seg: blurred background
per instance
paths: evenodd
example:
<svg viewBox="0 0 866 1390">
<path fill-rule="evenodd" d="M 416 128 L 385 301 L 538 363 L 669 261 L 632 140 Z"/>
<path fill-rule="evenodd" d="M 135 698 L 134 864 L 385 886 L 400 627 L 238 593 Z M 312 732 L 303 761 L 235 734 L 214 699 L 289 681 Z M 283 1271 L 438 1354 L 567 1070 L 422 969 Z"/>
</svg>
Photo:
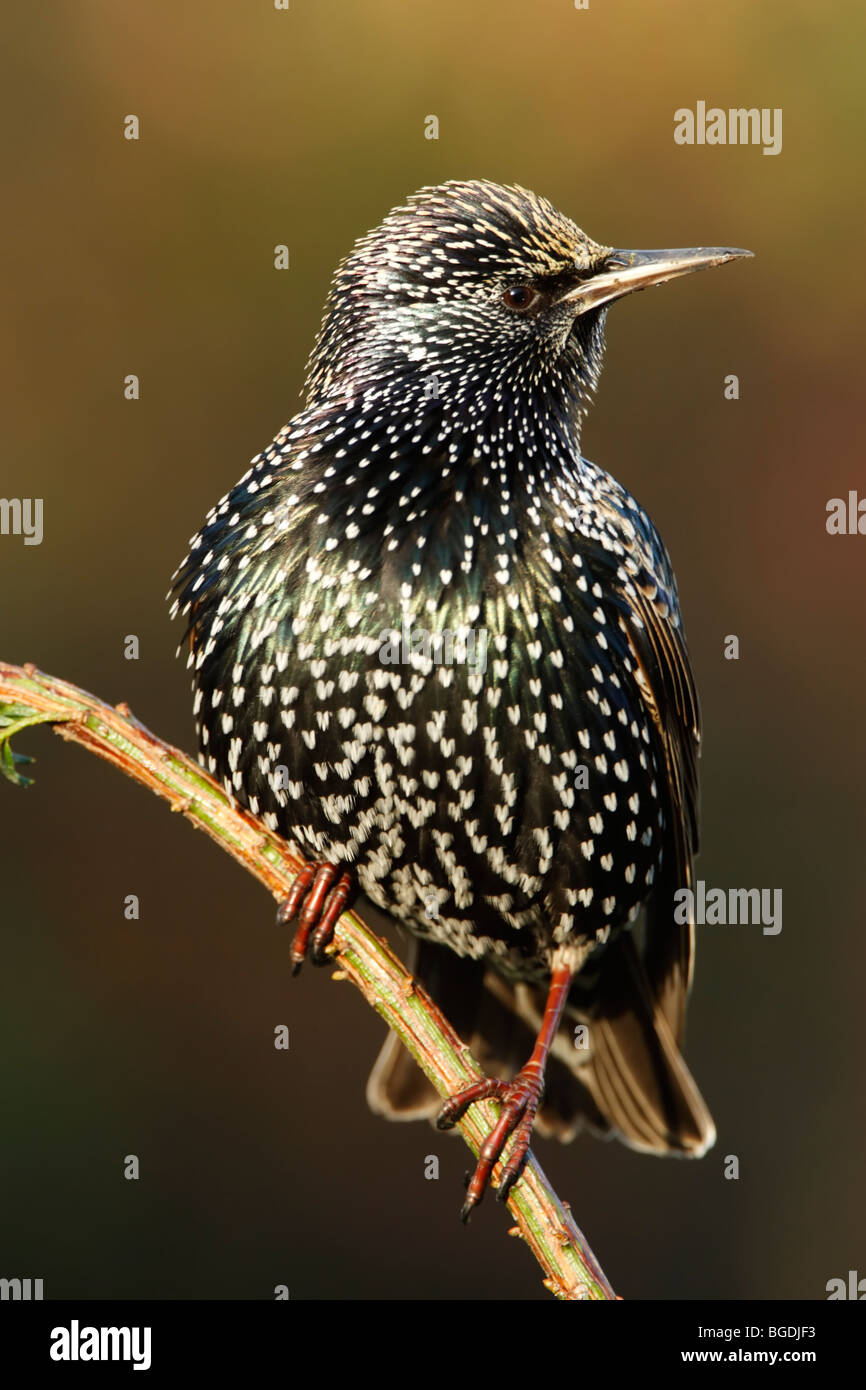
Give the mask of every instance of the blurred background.
<svg viewBox="0 0 866 1390">
<path fill-rule="evenodd" d="M 44 543 L 0 536 L 0 659 L 36 664 L 131 709 L 161 736 L 193 749 L 189 683 L 163 597 L 191 533 L 296 408 L 332 269 L 359 236 L 417 187 L 458 176 L 520 183 L 547 196 L 598 240 L 617 246 L 750 246 L 757 259 L 628 299 L 610 312 L 606 371 L 582 444 L 650 510 L 673 556 L 703 709 L 703 849 L 697 872 L 709 885 L 783 889 L 782 934 L 748 926 L 701 929 L 686 1055 L 720 1129 L 717 1147 L 698 1164 L 653 1159 L 585 1137 L 565 1148 L 539 1140 L 536 1153 L 624 1298 L 824 1298 L 827 1280 L 866 1268 L 864 1042 L 864 537 L 826 534 L 826 501 L 865 486 L 862 395 L 864 331 L 862 7 L 841 3 L 596 0 L 581 12 L 568 0 L 446 0 L 412 8 L 389 0 L 292 0 L 290 9 L 224 0 L 62 3 L 7 6 L 0 97 L 5 138 L 0 373 L 5 391 L 0 496 L 44 498 Z M 468 1150 L 425 1125 L 393 1126 L 368 1114 L 363 1087 L 385 1029 L 356 992 L 309 968 L 293 983 L 271 899 L 212 843 L 107 767 L 40 729 L 17 742 L 38 758 L 30 790 L 0 784 L 0 1109 L 0 1276 L 43 1277 L 46 1297 L 271 1298 L 278 1282 L 296 1298 L 547 1298 L 530 1254 L 505 1238 L 507 1216 L 489 1200 L 466 1231 L 457 1220 Z M 783 150 L 675 145 L 673 111 L 697 104 L 783 109 Z M 141 1180 L 123 1180 L 123 1157 L 139 1155 Z M 290 1051 L 273 1050 L 276 1024 L 290 1026 Z M 140 895 L 140 921 L 124 920 L 123 899 Z M 291 270 L 273 269 L 276 244 L 290 247 Z M 440 1181 L 424 1180 L 426 1155 L 440 1156 Z M 740 660 L 723 659 L 726 635 L 740 636 Z M 140 400 L 123 399 L 127 374 L 140 377 Z M 124 660 L 126 635 L 140 637 L 140 660 Z M 140 140 L 123 139 L 128 114 L 140 118 Z M 739 376 L 739 400 L 724 399 L 724 377 Z M 725 1156 L 739 1156 L 740 1179 L 724 1179 Z M 439 140 L 424 138 L 427 116 L 439 117 Z"/>
</svg>

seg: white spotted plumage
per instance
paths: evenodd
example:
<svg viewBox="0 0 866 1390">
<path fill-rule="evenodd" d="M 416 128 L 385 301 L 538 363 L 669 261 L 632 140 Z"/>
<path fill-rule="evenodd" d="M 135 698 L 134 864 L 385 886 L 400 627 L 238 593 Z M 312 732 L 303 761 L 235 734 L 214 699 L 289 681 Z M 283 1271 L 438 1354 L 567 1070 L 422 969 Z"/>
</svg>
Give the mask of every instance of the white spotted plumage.
<svg viewBox="0 0 866 1390">
<path fill-rule="evenodd" d="M 579 453 L 580 425 L 601 370 L 604 310 L 574 322 L 551 310 L 547 320 L 510 317 L 501 305 L 502 290 L 521 280 L 561 284 L 591 272 L 609 253 L 535 195 L 478 182 L 425 190 L 361 241 L 338 270 L 309 368 L 307 403 L 211 512 L 175 577 L 176 607 L 188 619 L 202 759 L 235 797 L 311 858 L 351 868 L 364 893 L 415 931 L 526 980 L 546 977 L 556 945 L 571 940 L 603 942 L 633 919 L 663 861 L 665 832 L 679 816 L 693 819 L 692 787 L 698 725 L 670 563 L 650 520 L 619 484 Z M 383 662 L 383 634 L 402 631 L 457 635 L 451 663 L 412 649 Z M 484 670 L 468 661 L 469 634 L 487 633 Z M 674 724 L 658 704 L 670 690 L 683 700 Z"/>
</svg>

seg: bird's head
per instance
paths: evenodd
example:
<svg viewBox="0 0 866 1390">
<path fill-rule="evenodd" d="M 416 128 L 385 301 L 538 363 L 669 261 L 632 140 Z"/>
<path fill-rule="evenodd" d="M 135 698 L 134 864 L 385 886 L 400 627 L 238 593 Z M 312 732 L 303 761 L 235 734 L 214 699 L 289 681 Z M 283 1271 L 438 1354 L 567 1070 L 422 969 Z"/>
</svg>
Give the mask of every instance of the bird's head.
<svg viewBox="0 0 866 1390">
<path fill-rule="evenodd" d="M 594 241 L 545 199 L 519 187 L 504 187 L 486 181 L 452 182 L 419 191 L 358 242 L 336 272 L 323 323 L 307 370 L 308 403 L 359 393 L 388 394 L 398 409 L 410 401 L 423 405 L 434 402 L 477 419 L 493 407 L 520 415 L 528 401 L 578 422 L 596 385 L 602 361 L 606 307 L 616 298 L 696 269 L 750 253 L 719 248 L 648 252 L 620 251 Z"/>
</svg>

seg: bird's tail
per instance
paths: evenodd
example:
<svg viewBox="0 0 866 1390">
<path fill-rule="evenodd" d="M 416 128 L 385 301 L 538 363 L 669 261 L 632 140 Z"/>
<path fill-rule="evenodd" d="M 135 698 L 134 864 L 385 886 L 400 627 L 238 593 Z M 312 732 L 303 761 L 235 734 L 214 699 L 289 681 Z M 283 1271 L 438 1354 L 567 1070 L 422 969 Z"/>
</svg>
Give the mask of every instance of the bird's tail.
<svg viewBox="0 0 866 1390">
<path fill-rule="evenodd" d="M 535 1121 L 540 1132 L 568 1142 L 583 1126 L 604 1137 L 615 1135 L 631 1147 L 647 1152 L 699 1157 L 714 1143 L 714 1124 L 682 1056 L 664 1012 L 655 997 L 631 932 L 625 932 L 605 949 L 593 984 L 591 1009 L 582 1005 L 579 984 L 573 989 L 549 1057 L 544 1096 Z M 545 991 L 528 985 L 508 983 L 492 969 L 461 959 L 442 947 L 413 939 L 409 967 L 469 1046 L 487 1074 L 510 1080 L 528 1059 L 544 1014 Z M 371 1110 L 391 1119 L 433 1118 L 441 1102 L 430 1083 L 394 1034 L 390 1032 L 368 1081 L 367 1097 Z"/>
</svg>

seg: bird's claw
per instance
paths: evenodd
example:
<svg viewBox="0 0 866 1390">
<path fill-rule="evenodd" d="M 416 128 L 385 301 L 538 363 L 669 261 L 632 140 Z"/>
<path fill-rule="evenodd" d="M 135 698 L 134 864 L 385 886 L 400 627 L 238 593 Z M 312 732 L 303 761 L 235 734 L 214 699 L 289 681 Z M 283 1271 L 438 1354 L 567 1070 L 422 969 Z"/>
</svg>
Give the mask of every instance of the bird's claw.
<svg viewBox="0 0 866 1390">
<path fill-rule="evenodd" d="M 499 1103 L 501 1110 L 496 1125 L 481 1146 L 475 1170 L 467 1184 L 467 1194 L 460 1213 L 461 1220 L 466 1224 L 475 1207 L 481 1202 L 495 1164 L 500 1161 L 508 1138 L 513 1135 L 511 1151 L 501 1170 L 496 1196 L 499 1201 L 506 1201 L 526 1162 L 535 1115 L 542 1095 L 543 1083 L 541 1070 L 531 1063 L 509 1083 L 490 1078 L 478 1081 L 446 1100 L 438 1112 L 435 1122 L 438 1129 L 451 1129 L 463 1116 L 471 1104 L 491 1098 Z"/>
<path fill-rule="evenodd" d="M 299 923 L 291 948 L 292 975 L 296 976 L 308 954 L 314 965 L 327 965 L 332 957 L 327 948 L 331 945 L 336 923 L 342 912 L 352 887 L 351 875 L 344 873 L 337 881 L 337 869 L 331 864 L 317 864 L 303 868 L 297 876 L 288 895 L 278 910 L 277 921 L 279 925 L 287 924 L 299 915 Z"/>
</svg>

